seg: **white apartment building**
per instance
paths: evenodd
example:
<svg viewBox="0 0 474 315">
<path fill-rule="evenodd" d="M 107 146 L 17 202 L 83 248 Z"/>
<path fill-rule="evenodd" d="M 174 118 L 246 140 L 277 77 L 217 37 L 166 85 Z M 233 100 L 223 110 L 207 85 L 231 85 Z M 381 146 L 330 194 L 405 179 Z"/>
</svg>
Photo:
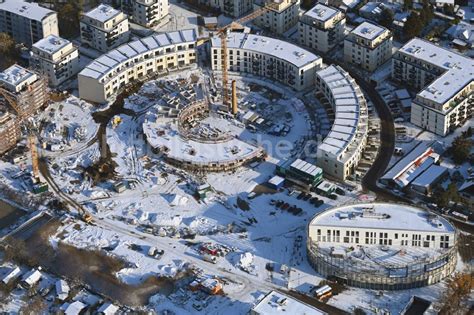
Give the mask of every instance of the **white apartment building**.
<svg viewBox="0 0 474 315">
<path fill-rule="evenodd" d="M 308 224 L 308 258 L 311 264 L 317 271 L 326 276 L 334 276 L 348 285 L 380 290 L 405 289 L 429 285 L 440 281 L 454 271 L 456 265 L 457 245 L 456 229 L 446 219 L 409 205 L 382 203 L 356 203 L 336 207 L 316 215 Z"/>
<path fill-rule="evenodd" d="M 53 11 L 42 7 L 35 3 L 26 2 L 18 0 L 2 0 L 0 3 L 0 32 L 9 34 L 16 41 L 24 44 L 28 47 L 39 40 L 50 35 L 59 35 L 57 14 Z"/>
<path fill-rule="evenodd" d="M 184 30 L 174 32 L 159 34 L 137 40 L 121 46 L 107 53 L 96 59 L 80 72 L 78 76 L 80 97 L 91 102 L 104 103 L 109 101 L 120 92 L 123 87 L 132 81 L 144 79 L 148 76 L 187 67 L 196 62 L 196 47 L 197 35 L 195 30 Z"/>
<path fill-rule="evenodd" d="M 374 71 L 381 65 L 390 59 L 392 55 L 392 41 L 393 37 L 390 31 L 383 27 L 368 22 L 364 22 L 349 33 L 344 42 L 344 60 L 369 71 Z"/>
<path fill-rule="evenodd" d="M 123 44 L 124 43 L 128 42 L 130 35 L 128 17 L 123 12 L 119 11 L 108 5 L 100 4 L 100 5 L 82 16 L 80 24 L 81 38 L 82 43 L 102 52 L 106 52 Z"/>
<path fill-rule="evenodd" d="M 198 3 L 217 9 L 218 9 L 225 15 L 233 17 L 240 17 L 250 12 L 253 8 L 253 0 L 198 0 Z"/>
<path fill-rule="evenodd" d="M 121 5 L 122 11 L 128 15 L 132 19 L 134 23 L 141 25 L 145 27 L 150 27 L 156 25 L 158 22 L 169 14 L 169 0 L 121 0 Z"/>
<path fill-rule="evenodd" d="M 413 101 L 411 109 L 411 122 L 417 126 L 441 136 L 445 136 L 471 118 L 474 104 L 474 61 L 468 57 L 463 56 L 416 37 L 403 46 L 394 56 L 392 60 L 392 78 L 396 81 L 402 82 L 411 86 L 416 89 L 421 90 Z"/>
<path fill-rule="evenodd" d="M 251 34 L 231 32 L 227 37 L 228 56 L 227 63 L 229 71 L 243 73 L 247 73 L 275 80 L 299 91 L 313 86 L 315 79 L 315 72 L 322 67 L 322 59 L 318 56 L 295 45 L 277 39 Z M 213 70 L 222 71 L 222 60 L 221 39 L 217 36 L 212 38 L 211 43 L 211 64 Z"/>
<path fill-rule="evenodd" d="M 254 0 L 253 5 L 255 11 L 263 7 L 267 7 L 267 12 L 256 18 L 252 21 L 255 25 L 280 35 L 284 33 L 297 24 L 299 18 L 300 0 L 283 0 L 276 2 L 271 2 L 269 5 L 267 0 Z"/>
<path fill-rule="evenodd" d="M 346 21 L 344 14 L 338 9 L 319 3 L 300 17 L 298 30 L 299 34 L 299 43 L 310 48 L 313 48 L 321 52 L 325 53 L 334 47 L 343 40 Z"/>
<path fill-rule="evenodd" d="M 31 70 L 26 69 L 16 64 L 0 72 L 0 87 L 4 93 L 8 94 L 9 98 L 15 100 L 17 107 L 15 110 L 19 109 L 18 115 L 24 118 L 30 117 L 36 113 L 49 99 L 46 79 Z"/>
<path fill-rule="evenodd" d="M 35 43 L 32 48 L 32 55 L 30 61 L 30 65 L 39 72 L 48 77 L 50 86 L 56 87 L 65 81 L 69 79 L 79 72 L 79 53 L 77 48 L 73 46 L 72 42 L 54 35 L 49 35 L 49 36 Z"/>
<path fill-rule="evenodd" d="M 316 86 L 318 93 L 328 100 L 334 110 L 335 118 L 330 132 L 318 147 L 316 165 L 322 168 L 325 174 L 343 181 L 354 173 L 367 143 L 368 131 L 368 113 L 366 101 L 361 90 L 353 78 L 344 70 L 340 66 L 331 65 L 324 69 L 320 70 L 316 73 Z"/>
</svg>

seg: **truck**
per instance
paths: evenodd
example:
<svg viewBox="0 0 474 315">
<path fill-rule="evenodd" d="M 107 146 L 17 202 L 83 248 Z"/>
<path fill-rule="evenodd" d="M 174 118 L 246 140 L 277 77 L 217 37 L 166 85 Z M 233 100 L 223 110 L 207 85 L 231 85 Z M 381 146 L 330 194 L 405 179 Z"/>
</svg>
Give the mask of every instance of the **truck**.
<svg viewBox="0 0 474 315">
<path fill-rule="evenodd" d="M 217 263 L 217 257 L 207 254 L 203 254 L 202 257 L 203 260 L 207 262 L 209 262 L 215 264 Z"/>
</svg>

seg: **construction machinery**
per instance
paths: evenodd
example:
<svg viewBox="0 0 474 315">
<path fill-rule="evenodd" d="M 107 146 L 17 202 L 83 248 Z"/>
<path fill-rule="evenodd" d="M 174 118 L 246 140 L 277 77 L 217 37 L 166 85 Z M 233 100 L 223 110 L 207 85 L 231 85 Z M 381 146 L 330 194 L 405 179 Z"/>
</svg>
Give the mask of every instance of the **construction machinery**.
<svg viewBox="0 0 474 315">
<path fill-rule="evenodd" d="M 88 213 L 83 213 L 81 217 L 84 222 L 88 224 L 91 224 L 93 221 L 93 217 Z"/>
<path fill-rule="evenodd" d="M 222 73 L 222 96 L 223 104 L 229 107 L 232 112 L 233 110 L 231 107 L 230 99 L 228 73 L 228 67 L 227 63 L 228 57 L 227 43 L 227 39 L 228 33 L 235 30 L 242 29 L 244 24 L 262 15 L 271 10 L 273 6 L 278 5 L 273 1 L 269 1 L 262 7 L 245 16 L 240 18 L 233 22 L 219 29 L 216 34 L 220 38 L 221 44 L 221 51 Z"/>
</svg>

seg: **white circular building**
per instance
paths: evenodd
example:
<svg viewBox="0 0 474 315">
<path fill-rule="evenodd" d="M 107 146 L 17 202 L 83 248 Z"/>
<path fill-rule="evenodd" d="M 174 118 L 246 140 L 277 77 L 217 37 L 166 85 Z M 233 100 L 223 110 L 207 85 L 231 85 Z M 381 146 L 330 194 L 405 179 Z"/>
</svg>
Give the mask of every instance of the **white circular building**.
<svg viewBox="0 0 474 315">
<path fill-rule="evenodd" d="M 343 282 L 348 285 L 379 290 L 390 290 L 405 289 L 424 286 L 438 282 L 453 272 L 456 264 L 456 230 L 447 220 L 417 208 L 407 205 L 383 203 L 364 203 L 336 207 L 315 216 L 308 225 L 307 249 L 309 262 L 320 274 Z"/>
</svg>

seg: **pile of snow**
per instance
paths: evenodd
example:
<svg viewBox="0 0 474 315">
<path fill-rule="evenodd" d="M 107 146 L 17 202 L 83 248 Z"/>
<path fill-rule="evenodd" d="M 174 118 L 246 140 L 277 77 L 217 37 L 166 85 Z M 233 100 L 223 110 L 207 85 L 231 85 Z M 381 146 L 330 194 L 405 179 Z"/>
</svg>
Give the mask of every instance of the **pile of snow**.
<svg viewBox="0 0 474 315">
<path fill-rule="evenodd" d="M 236 266 L 242 270 L 252 274 L 256 273 L 255 272 L 255 265 L 253 264 L 254 260 L 254 256 L 253 254 L 249 252 L 244 252 L 246 253 L 241 254 L 237 263 Z"/>
<path fill-rule="evenodd" d="M 187 197 L 176 194 L 171 194 L 173 195 L 169 195 L 167 199 L 171 207 L 172 206 L 183 206 L 187 204 L 189 199 Z"/>
<path fill-rule="evenodd" d="M 149 220 L 149 213 L 145 211 L 141 210 L 139 210 L 138 212 L 137 210 L 136 216 L 139 222 L 140 220 L 141 222 Z"/>
</svg>

